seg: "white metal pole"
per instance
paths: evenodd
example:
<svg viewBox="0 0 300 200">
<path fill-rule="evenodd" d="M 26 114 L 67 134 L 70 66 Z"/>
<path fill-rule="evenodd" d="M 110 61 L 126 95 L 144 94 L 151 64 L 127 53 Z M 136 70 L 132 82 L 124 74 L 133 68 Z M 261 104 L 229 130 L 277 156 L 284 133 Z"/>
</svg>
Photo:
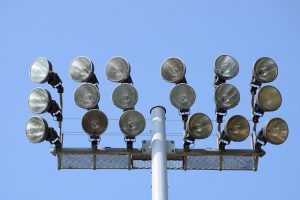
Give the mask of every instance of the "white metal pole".
<svg viewBox="0 0 300 200">
<path fill-rule="evenodd" d="M 168 200 L 167 169 L 167 164 L 166 141 L 165 117 L 166 109 L 160 106 L 157 106 L 152 108 L 150 112 L 151 114 L 151 122 L 152 126 L 151 130 L 152 134 L 151 144 L 152 154 L 152 200 Z"/>
</svg>

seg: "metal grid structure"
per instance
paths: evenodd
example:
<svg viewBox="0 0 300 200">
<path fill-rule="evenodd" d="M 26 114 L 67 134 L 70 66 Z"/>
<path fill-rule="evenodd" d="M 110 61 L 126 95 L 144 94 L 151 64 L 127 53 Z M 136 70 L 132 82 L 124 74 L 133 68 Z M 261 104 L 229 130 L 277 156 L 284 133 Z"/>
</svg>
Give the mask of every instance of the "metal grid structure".
<svg viewBox="0 0 300 200">
<path fill-rule="evenodd" d="M 58 169 L 126 169 L 130 170 L 135 169 L 151 169 L 151 154 L 140 149 L 129 150 L 120 148 L 109 148 L 92 150 L 92 148 L 62 148 L 60 149 L 54 149 L 53 154 L 57 156 L 58 162 Z M 259 158 L 265 155 L 265 151 L 245 150 L 240 149 L 224 150 L 225 151 L 214 149 L 193 149 L 185 152 L 183 149 L 175 149 L 176 151 L 167 153 L 167 169 L 172 170 L 241 170 L 256 171 L 258 167 L 258 162 Z"/>
</svg>

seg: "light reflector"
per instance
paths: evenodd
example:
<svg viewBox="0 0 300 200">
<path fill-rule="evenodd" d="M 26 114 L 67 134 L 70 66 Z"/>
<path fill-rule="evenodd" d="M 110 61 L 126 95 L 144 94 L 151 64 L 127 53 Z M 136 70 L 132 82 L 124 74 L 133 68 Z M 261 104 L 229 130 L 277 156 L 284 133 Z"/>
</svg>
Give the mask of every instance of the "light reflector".
<svg viewBox="0 0 300 200">
<path fill-rule="evenodd" d="M 214 70 L 216 75 L 222 79 L 224 80 L 228 80 L 231 79 L 237 75 L 239 71 L 239 65 L 237 61 L 232 57 L 228 55 L 221 55 L 216 59 L 215 64 Z"/>
<path fill-rule="evenodd" d="M 280 93 L 278 89 L 272 86 L 263 86 L 259 91 L 256 97 L 256 102 L 259 108 L 264 111 L 274 111 L 278 109 L 281 105 L 282 101 L 282 98 Z"/>
<path fill-rule="evenodd" d="M 32 113 L 40 114 L 44 113 L 48 111 L 50 107 L 50 103 L 52 100 L 50 93 L 45 89 L 41 88 L 34 88 L 36 89 L 32 90 L 29 96 L 28 103 L 30 109 Z"/>
<path fill-rule="evenodd" d="M 120 118 L 119 122 L 119 126 L 121 130 L 126 136 L 130 137 L 134 137 L 138 135 L 144 131 L 146 123 L 145 120 L 144 116 L 139 112 L 134 110 L 127 110 L 129 111 L 125 111 Z"/>
<path fill-rule="evenodd" d="M 183 83 L 179 83 L 181 84 L 178 84 L 174 87 L 172 89 L 170 93 L 170 100 L 173 106 L 177 108 L 178 109 L 189 109 L 194 103 L 196 98 L 196 94 L 193 88 L 187 84 Z"/>
<path fill-rule="evenodd" d="M 272 144 L 278 145 L 284 143 L 286 140 L 288 136 L 288 132 L 289 132 L 287 123 L 282 119 L 280 118 L 274 118 L 266 122 L 266 123 L 264 127 L 260 133 L 260 134 L 259 138 L 261 136 L 268 142 Z"/>
<path fill-rule="evenodd" d="M 208 116 L 202 113 L 194 113 L 189 119 L 187 123 L 188 125 L 188 131 L 193 138 L 198 139 L 204 139 L 210 136 L 211 133 L 213 128 L 212 122 Z"/>
<path fill-rule="evenodd" d="M 218 108 L 226 110 L 230 109 L 234 107 L 239 104 L 240 98 L 240 94 L 237 88 L 230 84 L 224 83 L 217 86 L 215 92 L 215 102 Z"/>
<path fill-rule="evenodd" d="M 271 82 L 276 79 L 276 78 L 278 75 L 278 68 L 276 63 L 271 59 L 267 57 L 262 57 L 257 60 L 254 66 L 253 73 L 254 76 L 256 80 L 262 83 L 267 83 Z"/>
<path fill-rule="evenodd" d="M 110 59 L 106 65 L 105 72 L 107 77 L 110 81 L 117 82 L 122 82 L 129 78 L 130 74 L 130 64 L 124 58 L 120 57 L 115 57 L 111 59 Z"/>
<path fill-rule="evenodd" d="M 98 136 L 104 133 L 107 128 L 108 124 L 108 120 L 105 114 L 97 109 L 93 109 L 87 112 L 86 112 L 82 118 L 82 127 L 83 129 L 88 135 L 93 136 Z"/>
<path fill-rule="evenodd" d="M 69 72 L 71 79 L 78 82 L 84 82 L 89 80 L 94 74 L 94 66 L 91 60 L 87 57 L 83 56 L 78 56 L 80 57 L 77 57 L 72 61 L 70 65 Z"/>
<path fill-rule="evenodd" d="M 48 125 L 45 119 L 44 119 L 40 117 L 31 117 L 28 121 L 26 125 L 25 132 L 26 130 L 26 135 L 28 139 L 31 143 L 39 143 L 44 141 L 47 137 L 47 133 Z"/>
<path fill-rule="evenodd" d="M 164 61 L 161 66 L 161 74 L 164 80 L 165 80 L 172 83 L 177 83 L 184 79 L 186 71 L 186 68 L 184 63 L 180 59 L 175 57 L 171 57 Z"/>
<path fill-rule="evenodd" d="M 224 130 L 224 136 L 223 134 L 224 139 L 228 139 L 231 141 L 240 142 L 246 139 L 248 136 L 250 132 L 250 128 L 249 123 L 246 118 L 240 115 L 236 115 L 234 116 L 233 116 L 226 122 Z"/>
<path fill-rule="evenodd" d="M 94 85 L 90 83 L 82 83 L 75 91 L 74 96 L 74 100 L 77 106 L 84 109 L 89 109 L 97 107 L 98 103 L 100 99 L 100 93 L 98 88 Z"/>
<path fill-rule="evenodd" d="M 116 87 L 113 92 L 112 97 L 113 102 L 118 108 L 123 109 L 129 109 L 133 108 L 136 104 L 138 100 L 138 95 L 137 91 L 132 84 L 124 83 Z"/>
<path fill-rule="evenodd" d="M 44 83 L 48 81 L 52 73 L 52 66 L 50 62 L 46 59 L 42 57 L 38 57 L 32 64 L 30 68 L 29 74 L 31 81 L 38 83 Z"/>
</svg>

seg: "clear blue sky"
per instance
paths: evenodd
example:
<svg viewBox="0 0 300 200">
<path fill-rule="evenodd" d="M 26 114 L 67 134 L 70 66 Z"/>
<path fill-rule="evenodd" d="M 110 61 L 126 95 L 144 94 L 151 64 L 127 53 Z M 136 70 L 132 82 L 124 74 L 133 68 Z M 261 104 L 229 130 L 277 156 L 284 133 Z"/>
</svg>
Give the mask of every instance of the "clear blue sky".
<svg viewBox="0 0 300 200">
<path fill-rule="evenodd" d="M 275 200 L 299 198 L 300 171 L 299 173 L 300 158 L 298 151 L 300 136 L 297 128 L 299 108 L 299 76 L 300 70 L 298 62 L 300 55 L 300 5 L 299 1 L 260 0 L 194 1 L 87 1 L 0 1 L 0 51 L 2 75 L 1 81 L 2 85 L 0 102 L 2 106 L 1 118 L 2 152 L 0 170 L 0 200 L 27 199 L 35 200 L 42 199 L 106 199 L 110 200 L 125 199 L 137 200 L 144 199 L 151 199 L 151 170 L 113 170 L 57 170 L 56 158 L 49 153 L 49 144 L 45 143 L 34 145 L 28 142 L 24 130 L 27 119 L 32 115 L 27 106 L 28 93 L 35 87 L 41 85 L 30 83 L 28 72 L 31 63 L 37 56 L 43 56 L 51 60 L 55 71 L 60 74 L 65 86 L 65 105 L 64 116 L 79 118 L 75 120 L 65 120 L 63 132 L 82 131 L 79 120 L 85 111 L 77 107 L 73 101 L 73 92 L 78 84 L 70 80 L 68 73 L 69 63 L 78 55 L 89 56 L 95 65 L 95 71 L 100 83 L 101 100 L 100 109 L 105 112 L 110 119 L 118 119 L 122 111 L 113 106 L 111 99 L 112 89 L 118 85 L 107 80 L 104 73 L 105 64 L 111 57 L 119 55 L 128 59 L 132 67 L 132 77 L 139 94 L 139 101 L 135 109 L 141 112 L 149 119 L 149 109 L 158 104 L 163 105 L 167 108 L 167 119 L 180 119 L 175 108 L 169 103 L 169 92 L 173 85 L 163 81 L 160 75 L 160 65 L 167 57 L 174 56 L 181 57 L 187 67 L 187 80 L 197 93 L 197 99 L 191 112 L 203 112 L 214 119 L 213 86 L 213 64 L 216 57 L 222 54 L 229 54 L 236 58 L 240 65 L 240 74 L 229 82 L 237 86 L 241 94 L 240 105 L 229 111 L 228 115 L 241 114 L 250 119 L 250 106 L 249 84 L 253 64 L 259 57 L 266 56 L 273 58 L 279 66 L 279 76 L 272 84 L 282 92 L 283 103 L 280 109 L 273 113 L 266 113 L 262 119 L 259 128 L 268 120 L 276 116 L 284 118 L 288 123 L 290 130 L 289 138 L 283 145 L 277 146 L 268 145 L 263 148 L 268 152 L 260 161 L 258 172 L 180 171 L 169 171 L 169 198 L 173 200 L 180 199 L 227 199 L 234 200 L 271 199 Z M 102 138 L 101 146 L 121 147 L 125 146 L 116 121 L 110 121 L 109 128 Z M 76 136 L 66 135 L 65 146 L 89 147 L 88 138 L 83 134 Z M 181 133 L 181 123 L 172 121 L 167 123 L 168 139 L 176 140 L 177 148 L 181 147 L 181 137 L 170 133 Z M 215 147 L 215 139 L 213 135 L 208 140 L 196 142 L 198 148 Z M 139 136 L 135 145 L 139 148 L 142 139 L 149 139 L 148 134 Z M 240 147 L 249 148 L 248 140 L 240 144 L 232 144 L 232 148 Z M 56 126 L 49 115 L 44 114 L 50 125 Z M 58 99 L 54 91 L 47 85 L 42 86 L 53 92 L 53 98 Z M 145 133 L 149 133 L 151 127 L 147 126 Z"/>
</svg>

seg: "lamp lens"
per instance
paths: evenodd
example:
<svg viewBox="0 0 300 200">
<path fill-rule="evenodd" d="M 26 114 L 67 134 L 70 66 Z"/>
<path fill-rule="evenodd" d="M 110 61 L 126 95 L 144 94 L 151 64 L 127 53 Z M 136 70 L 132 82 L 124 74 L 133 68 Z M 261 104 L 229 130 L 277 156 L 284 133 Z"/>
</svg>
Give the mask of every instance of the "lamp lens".
<svg viewBox="0 0 300 200">
<path fill-rule="evenodd" d="M 123 109 L 128 109 L 133 108 L 136 104 L 138 100 L 138 95 L 137 91 L 134 87 L 134 86 L 130 84 L 125 83 L 116 87 L 113 92 L 112 97 L 113 102 L 118 108 Z"/>
<path fill-rule="evenodd" d="M 224 131 L 225 133 L 225 137 L 229 138 L 232 141 L 240 142 L 246 139 L 248 136 L 250 132 L 250 127 L 248 122 L 247 119 L 240 115 L 235 115 L 229 119 L 225 125 Z"/>
<path fill-rule="evenodd" d="M 80 57 L 75 58 L 70 65 L 69 72 L 70 75 L 72 80 L 74 80 L 78 82 L 84 82 L 88 80 L 93 75 L 94 71 L 94 67 L 92 62 L 89 58 L 82 56 L 78 56 Z"/>
<path fill-rule="evenodd" d="M 48 128 L 48 124 L 47 123 L 43 118 L 37 117 L 31 117 L 28 121 L 25 129 L 28 140 L 33 143 L 38 143 L 42 142 L 46 139 L 47 135 L 46 132 Z"/>
<path fill-rule="evenodd" d="M 215 66 L 214 70 L 216 75 L 221 78 L 225 80 L 228 80 L 234 77 L 238 74 L 239 70 L 239 65 L 237 61 L 232 57 L 228 55 L 222 55 L 218 57 L 215 62 Z"/>
<path fill-rule="evenodd" d="M 29 73 L 31 81 L 38 83 L 43 83 L 47 82 L 50 77 L 50 76 L 52 72 L 52 67 L 50 62 L 46 59 L 42 57 L 39 57 L 33 62 L 30 68 L 30 72 Z"/>
<path fill-rule="evenodd" d="M 136 111 L 132 110 L 127 110 L 129 111 L 125 111 L 120 118 L 119 123 L 120 128 L 123 133 L 127 136 L 132 137 L 134 137 L 138 135 L 144 131 L 146 123 L 145 120 L 144 116 L 140 113 Z"/>
<path fill-rule="evenodd" d="M 170 100 L 173 106 L 179 109 L 188 109 L 194 104 L 196 97 L 196 96 L 195 92 L 193 88 L 187 84 L 181 83 L 182 84 L 178 84 L 174 87 L 172 89 L 170 93 Z"/>
<path fill-rule="evenodd" d="M 94 85 L 90 83 L 82 83 L 75 91 L 74 96 L 74 100 L 77 106 L 81 107 L 79 108 L 88 109 L 94 108 L 97 106 L 100 99 L 100 93 L 98 88 Z"/>
<path fill-rule="evenodd" d="M 278 68 L 276 63 L 271 59 L 266 57 L 261 57 L 263 58 L 258 59 L 255 64 L 254 67 L 254 76 L 256 79 L 257 80 L 263 83 L 266 83 L 271 82 L 276 79 L 276 78 L 278 74 Z"/>
<path fill-rule="evenodd" d="M 97 109 L 93 109 L 85 113 L 82 119 L 82 127 L 83 129 L 88 135 L 93 136 L 98 136 L 105 132 L 105 131 L 107 128 L 108 124 L 108 120 L 105 114 Z"/>
<path fill-rule="evenodd" d="M 265 86 L 261 88 L 258 93 L 257 96 L 256 100 L 259 107 L 264 111 L 274 111 L 278 109 L 281 105 L 282 101 L 281 95 L 277 88 L 276 88 L 272 86 Z"/>
<path fill-rule="evenodd" d="M 188 130 L 192 137 L 196 139 L 204 139 L 210 136 L 213 127 L 210 118 L 206 115 L 202 113 L 194 113 L 190 118 L 188 122 Z"/>
<path fill-rule="evenodd" d="M 164 80 L 165 80 L 172 83 L 176 83 L 181 81 L 185 77 L 186 69 L 185 64 L 178 58 L 173 57 L 166 60 L 162 63 L 161 70 L 161 74 Z"/>
<path fill-rule="evenodd" d="M 110 81 L 117 82 L 122 82 L 129 78 L 130 74 L 130 66 L 128 62 L 124 58 L 120 57 L 114 57 L 107 63 L 105 71 L 107 77 Z"/>
<path fill-rule="evenodd" d="M 218 108 L 225 109 L 225 110 L 230 109 L 234 107 L 239 104 L 240 98 L 240 94 L 237 88 L 234 86 L 230 84 L 223 83 L 223 84 L 218 85 L 215 91 L 215 102 Z"/>
<path fill-rule="evenodd" d="M 39 114 L 47 112 L 50 106 L 50 103 L 52 100 L 50 93 L 46 90 L 42 88 L 35 88 L 35 89 L 31 91 L 28 102 L 30 110 L 34 113 Z"/>
<path fill-rule="evenodd" d="M 279 118 L 276 118 L 272 119 L 266 123 L 263 129 L 263 134 L 269 143 L 274 144 L 281 144 L 285 142 L 288 136 L 288 126 L 286 122 L 283 119 Z"/>
</svg>

